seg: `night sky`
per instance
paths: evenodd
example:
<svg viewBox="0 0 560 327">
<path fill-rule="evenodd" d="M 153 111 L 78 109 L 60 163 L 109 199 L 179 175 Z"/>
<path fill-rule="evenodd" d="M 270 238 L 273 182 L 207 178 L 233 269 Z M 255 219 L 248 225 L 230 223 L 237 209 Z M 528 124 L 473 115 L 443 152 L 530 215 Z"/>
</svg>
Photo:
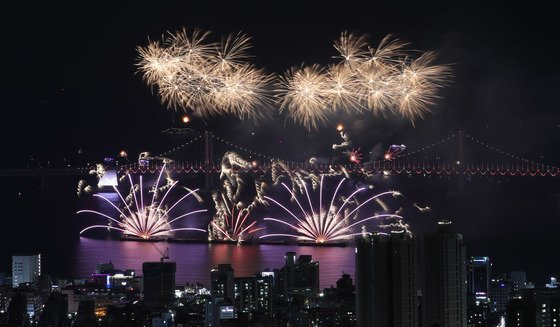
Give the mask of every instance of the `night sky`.
<svg viewBox="0 0 560 327">
<path fill-rule="evenodd" d="M 346 124 L 355 141 L 368 151 L 378 144 L 405 143 L 411 148 L 429 144 L 458 130 L 464 130 L 505 150 L 547 164 L 560 164 L 560 115 L 559 110 L 560 66 L 556 58 L 558 41 L 556 11 L 536 3 L 518 6 L 510 2 L 502 4 L 475 4 L 448 2 L 441 5 L 429 5 L 422 0 L 410 5 L 370 1 L 363 4 L 349 2 L 296 4 L 280 1 L 249 4 L 182 1 L 179 5 L 153 1 L 151 5 L 105 5 L 98 2 L 60 4 L 56 3 L 5 5 L 1 13 L 2 55 L 1 101 L 2 113 L 3 167 L 22 167 L 30 156 L 43 160 L 56 161 L 82 150 L 94 158 L 101 158 L 125 149 L 133 155 L 146 150 L 157 152 L 168 150 L 160 134 L 179 117 L 165 108 L 136 71 L 137 46 L 147 44 L 148 39 L 158 39 L 167 31 L 198 27 L 212 31 L 215 39 L 226 33 L 242 31 L 253 37 L 255 63 L 269 72 L 281 73 L 294 65 L 318 63 L 325 65 L 333 61 L 332 41 L 344 30 L 368 34 L 373 44 L 389 33 L 411 43 L 411 48 L 439 52 L 438 62 L 452 65 L 454 77 L 431 114 L 413 126 L 408 121 L 394 117 L 375 117 L 366 115 L 353 119 L 344 116 L 316 132 L 309 132 L 278 115 L 255 126 L 229 117 L 193 121 L 193 127 L 198 128 L 206 124 L 217 133 L 235 142 L 273 155 L 302 154 L 300 161 L 312 155 L 323 155 L 337 137 L 333 127 L 340 121 Z M 508 180 L 473 183 L 468 194 L 454 202 L 446 198 L 447 186 L 423 181 L 409 191 L 432 205 L 438 218 L 455 216 L 461 232 L 465 233 L 475 255 L 490 253 L 500 257 L 503 268 L 521 268 L 536 263 L 528 258 L 538 251 L 557 257 L 560 246 L 559 238 L 558 178 Z M 560 270 L 559 263 L 541 267 L 540 275 Z M 483 152 L 474 152 L 469 155 L 474 161 L 486 158 L 499 159 Z M 514 263 L 510 242 L 526 260 Z"/>
</svg>

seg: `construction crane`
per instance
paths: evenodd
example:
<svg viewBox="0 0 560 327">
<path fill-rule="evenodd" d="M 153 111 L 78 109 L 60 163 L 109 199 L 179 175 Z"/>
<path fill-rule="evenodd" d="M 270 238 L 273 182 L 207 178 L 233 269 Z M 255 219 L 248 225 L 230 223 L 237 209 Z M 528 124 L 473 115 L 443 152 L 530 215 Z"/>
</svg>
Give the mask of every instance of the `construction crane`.
<svg viewBox="0 0 560 327">
<path fill-rule="evenodd" d="M 164 262 L 165 259 L 169 259 L 169 249 L 170 248 L 166 247 L 164 252 L 163 252 L 153 243 L 151 243 L 161 256 L 160 258 L 160 262 Z"/>
</svg>

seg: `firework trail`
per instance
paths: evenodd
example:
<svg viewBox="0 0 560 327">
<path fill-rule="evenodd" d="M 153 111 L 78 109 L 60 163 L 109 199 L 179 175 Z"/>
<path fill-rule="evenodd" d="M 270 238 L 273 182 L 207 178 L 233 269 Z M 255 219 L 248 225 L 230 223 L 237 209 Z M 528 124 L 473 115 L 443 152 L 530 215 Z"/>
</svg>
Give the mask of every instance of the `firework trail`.
<svg viewBox="0 0 560 327">
<path fill-rule="evenodd" d="M 77 195 L 80 196 L 84 194 L 88 194 L 92 192 L 93 192 L 93 188 L 90 184 L 89 186 L 86 180 L 81 180 L 78 182 L 77 189 Z"/>
<path fill-rule="evenodd" d="M 420 206 L 416 203 L 413 204 L 413 205 L 418 211 L 422 213 L 426 212 L 430 212 L 431 210 L 432 209 L 428 206 L 422 207 Z"/>
<path fill-rule="evenodd" d="M 181 32 L 171 33 L 160 42 L 150 42 L 146 47 L 138 47 L 139 58 L 137 64 L 138 68 L 148 85 L 157 87 L 161 100 L 170 108 L 190 110 L 202 117 L 227 114 L 231 114 L 241 119 L 256 119 L 264 117 L 272 102 L 268 89 L 274 79 L 273 75 L 268 74 L 248 62 L 249 56 L 248 51 L 251 47 L 248 36 L 241 34 L 225 36 L 220 43 L 208 42 L 209 33 L 196 30 L 190 34 L 184 28 Z"/>
<path fill-rule="evenodd" d="M 228 201 L 223 193 L 221 201 L 215 200 L 217 216 L 224 219 L 214 219 L 211 223 L 212 226 L 219 235 L 218 239 L 240 242 L 244 240 L 244 235 L 250 235 L 265 228 L 256 227 L 257 221 L 249 218 L 250 214 L 250 210 L 246 208 L 236 211 L 235 205 L 228 205 Z"/>
<path fill-rule="evenodd" d="M 348 134 L 345 132 L 341 130 L 340 133 L 341 139 L 342 137 L 342 142 L 339 144 L 333 144 L 332 147 L 333 150 L 345 149 L 349 147 L 353 144 Z"/>
<path fill-rule="evenodd" d="M 263 219 L 288 226 L 293 233 L 279 234 L 266 234 L 259 238 L 280 237 L 291 237 L 301 241 L 320 243 L 326 243 L 349 239 L 357 234 L 361 236 L 362 232 L 356 232 L 355 227 L 371 220 L 392 220 L 386 225 L 401 221 L 404 217 L 394 214 L 374 214 L 364 218 L 360 217 L 358 210 L 367 204 L 380 198 L 388 196 L 399 196 L 400 192 L 392 191 L 383 192 L 370 197 L 361 203 L 357 203 L 356 196 L 368 188 L 360 187 L 347 196 L 339 194 L 339 190 L 346 179 L 342 178 L 337 185 L 329 203 L 323 203 L 323 184 L 324 176 L 322 176 L 319 186 L 319 202 L 315 207 L 312 203 L 311 196 L 305 182 L 303 184 L 305 198 L 301 200 L 284 182 L 282 186 L 290 193 L 292 201 L 296 203 L 301 211 L 299 215 L 290 210 L 286 205 L 270 197 L 264 196 L 270 201 L 276 204 L 292 217 L 295 221 L 291 223 L 281 219 L 267 217 Z M 309 207 L 305 208 L 303 203 L 307 202 Z M 395 224 L 387 227 L 397 227 Z"/>
<path fill-rule="evenodd" d="M 249 171 L 254 164 L 242 158 L 238 153 L 229 151 L 225 153 L 221 161 L 220 178 L 222 189 L 213 192 L 212 197 L 215 207 L 215 213 L 213 219 L 208 227 L 209 231 L 208 236 L 210 240 L 217 239 L 235 241 L 241 241 L 244 235 L 251 234 L 261 229 L 255 227 L 256 221 L 251 222 L 248 218 L 250 211 L 259 205 L 267 205 L 267 200 L 263 197 L 267 186 L 267 182 L 261 178 L 252 176 Z"/>
<path fill-rule="evenodd" d="M 399 145 L 395 144 L 392 144 L 388 149 L 383 156 L 384 160 L 390 161 L 396 158 L 401 155 L 404 150 L 405 152 L 406 146 L 403 144 Z"/>
<path fill-rule="evenodd" d="M 97 183 L 95 186 L 89 185 L 88 181 L 87 181 L 83 179 L 79 181 L 77 187 L 77 193 L 78 197 L 79 197 L 85 194 L 89 194 L 93 192 L 97 189 Z M 96 180 L 98 181 L 102 179 L 106 173 L 107 172 L 107 168 L 104 164 L 98 163 L 100 164 L 96 164 L 95 169 L 92 169 L 87 173 L 91 176 L 95 176 Z"/>
<path fill-rule="evenodd" d="M 95 225 L 87 227 L 80 232 L 81 234 L 88 230 L 99 228 L 116 230 L 122 232 L 124 236 L 129 236 L 142 239 L 150 240 L 170 237 L 174 231 L 198 231 L 205 232 L 205 230 L 196 228 L 173 228 L 172 224 L 179 220 L 198 213 L 206 212 L 206 209 L 191 211 L 171 218 L 170 214 L 180 203 L 189 197 L 197 198 L 196 190 L 190 191 L 169 207 L 163 205 L 167 197 L 177 182 L 175 181 L 169 187 L 169 181 L 165 187 L 166 191 L 161 199 L 157 199 L 160 191 L 159 185 L 162 175 L 165 170 L 165 164 L 161 170 L 155 183 L 149 192 L 153 193 L 149 205 L 145 205 L 145 201 L 142 178 L 141 175 L 139 185 L 133 184 L 131 175 L 127 174 L 130 184 L 130 193 L 125 199 L 116 187 L 113 187 L 122 202 L 122 207 L 118 206 L 102 195 L 97 194 L 93 195 L 102 199 L 111 205 L 118 213 L 117 219 L 102 212 L 91 210 L 81 210 L 77 212 L 78 214 L 87 213 L 92 213 L 108 219 L 109 225 Z"/>
</svg>

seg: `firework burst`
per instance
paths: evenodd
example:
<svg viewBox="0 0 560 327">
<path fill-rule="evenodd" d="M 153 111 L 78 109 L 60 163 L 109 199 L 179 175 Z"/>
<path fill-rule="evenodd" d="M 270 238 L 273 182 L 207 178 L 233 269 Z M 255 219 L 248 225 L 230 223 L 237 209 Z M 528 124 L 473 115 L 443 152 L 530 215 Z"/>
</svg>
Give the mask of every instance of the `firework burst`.
<svg viewBox="0 0 560 327">
<path fill-rule="evenodd" d="M 448 66 L 435 64 L 435 52 L 422 53 L 417 59 L 410 59 L 405 48 L 407 44 L 390 36 L 383 39 L 377 47 L 370 46 L 364 36 L 344 32 L 333 44 L 339 54 L 333 58 L 339 58 L 341 62 L 331 65 L 326 69 L 318 65 L 288 71 L 281 80 L 277 91 L 281 101 L 281 109 L 286 109 L 288 117 L 310 129 L 316 129 L 320 125 L 324 125 L 335 112 L 342 109 L 349 113 L 365 111 L 369 111 L 375 114 L 384 113 L 388 110 L 414 122 L 418 118 L 422 118 L 439 97 L 438 91 L 447 84 L 451 74 Z"/>
<path fill-rule="evenodd" d="M 292 189 L 282 182 L 282 186 L 290 193 L 292 199 L 297 205 L 301 212 L 299 215 L 293 212 L 286 206 L 271 197 L 265 196 L 266 199 L 276 204 L 294 219 L 294 223 L 279 219 L 267 217 L 263 220 L 282 224 L 289 227 L 294 233 L 280 234 L 266 234 L 259 238 L 280 237 L 288 237 L 295 238 L 300 241 L 320 243 L 326 243 L 344 240 L 348 239 L 356 235 L 361 235 L 364 231 L 358 232 L 355 231 L 356 226 L 363 224 L 371 220 L 376 220 L 393 219 L 401 222 L 404 217 L 394 214 L 374 214 L 364 218 L 360 218 L 358 210 L 365 205 L 374 201 L 383 204 L 381 198 L 388 196 L 398 196 L 401 194 L 396 191 L 389 191 L 377 194 L 360 203 L 357 202 L 356 195 L 366 190 L 366 187 L 359 188 L 347 196 L 339 196 L 339 191 L 346 178 L 340 180 L 331 198 L 329 203 L 323 203 L 323 186 L 324 176 L 322 176 L 319 186 L 319 203 L 315 206 L 313 206 L 310 194 L 304 180 L 302 182 L 306 199 L 301 201 Z M 307 210 L 302 203 L 307 200 L 308 204 Z"/>
<path fill-rule="evenodd" d="M 122 202 L 121 208 L 102 195 L 96 194 L 94 196 L 100 198 L 108 203 L 115 209 L 118 214 L 116 218 L 110 215 L 94 210 L 81 210 L 77 212 L 78 214 L 87 213 L 92 213 L 108 219 L 109 225 L 92 225 L 80 231 L 80 235 L 89 230 L 98 228 L 121 231 L 124 236 L 130 236 L 136 238 L 149 240 L 166 238 L 172 236 L 173 232 L 180 231 L 198 231 L 205 232 L 205 230 L 196 228 L 173 228 L 172 224 L 177 221 L 186 217 L 208 211 L 205 209 L 191 211 L 171 218 L 170 214 L 181 202 L 190 197 L 198 199 L 197 190 L 188 190 L 190 191 L 169 207 L 163 205 L 167 197 L 178 181 L 171 182 L 171 184 L 159 188 L 159 183 L 165 168 L 165 164 L 159 174 L 156 182 L 150 191 L 153 193 L 149 206 L 144 204 L 144 197 L 142 176 L 141 175 L 139 185 L 135 185 L 130 174 L 128 176 L 130 184 L 130 195 L 125 198 L 115 186 L 114 189 Z M 163 190 L 166 190 L 162 198 L 158 201 L 158 193 Z"/>
<path fill-rule="evenodd" d="M 367 111 L 377 114 L 393 113 L 412 121 L 425 116 L 439 97 L 439 90 L 448 83 L 451 75 L 449 66 L 435 64 L 435 52 L 428 52 L 413 56 L 419 52 L 406 50 L 407 43 L 388 35 L 376 46 L 370 45 L 364 35 L 343 32 L 334 44 L 339 62 L 330 64 L 326 68 L 317 64 L 292 68 L 279 78 L 275 75 L 266 73 L 249 62 L 250 38 L 243 34 L 231 34 L 222 38 L 221 42 L 209 42 L 209 33 L 197 30 L 191 33 L 184 30 L 174 33 L 170 33 L 160 42 L 152 41 L 143 47 L 138 47 L 138 68 L 148 85 L 156 88 L 162 102 L 170 108 L 192 111 L 202 117 L 230 114 L 242 119 L 257 120 L 266 116 L 275 102 L 290 119 L 312 130 L 328 123 L 329 117 L 342 110 L 350 114 Z"/>
<path fill-rule="evenodd" d="M 157 87 L 160 98 L 170 108 L 190 110 L 202 117 L 216 115 L 231 114 L 241 119 L 249 118 L 254 119 L 262 118 L 272 103 L 271 97 L 266 90 L 273 80 L 273 76 L 247 62 L 250 56 L 248 52 L 251 46 L 249 37 L 242 34 L 225 36 L 220 43 L 208 42 L 209 33 L 196 30 L 190 34 L 184 29 L 164 38 L 163 42 L 150 42 L 146 47 L 138 47 L 139 58 L 137 64 L 138 68 L 148 85 Z"/>
<path fill-rule="evenodd" d="M 363 153 L 361 152 L 361 148 L 358 147 L 357 149 L 352 149 L 352 150 L 347 152 L 349 161 L 353 163 L 358 164 L 362 161 Z"/>
<path fill-rule="evenodd" d="M 300 123 L 309 129 L 316 129 L 319 125 L 327 122 L 329 103 L 335 100 L 329 100 L 329 84 L 325 74 L 325 69 L 318 65 L 314 65 L 297 69 L 295 67 L 287 73 L 286 76 L 281 79 L 280 86 L 277 91 L 281 104 L 281 111 L 286 110 L 289 116 L 296 122 Z"/>
</svg>

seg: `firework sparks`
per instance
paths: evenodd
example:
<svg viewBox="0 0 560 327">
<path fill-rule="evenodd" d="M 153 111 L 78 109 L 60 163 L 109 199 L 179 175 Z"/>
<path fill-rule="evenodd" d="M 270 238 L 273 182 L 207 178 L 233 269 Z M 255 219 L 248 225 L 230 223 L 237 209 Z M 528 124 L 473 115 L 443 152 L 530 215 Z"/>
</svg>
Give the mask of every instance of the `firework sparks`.
<svg viewBox="0 0 560 327">
<path fill-rule="evenodd" d="M 329 83 L 325 74 L 325 69 L 316 64 L 311 66 L 305 67 L 298 69 L 294 68 L 287 73 L 285 77 L 281 79 L 280 87 L 277 91 L 278 95 L 281 100 L 281 110 L 286 110 L 289 116 L 295 121 L 300 123 L 309 129 L 316 129 L 320 124 L 324 124 L 328 121 L 327 118 L 330 100 L 328 91 Z"/>
<path fill-rule="evenodd" d="M 413 206 L 419 211 L 423 213 L 426 212 L 430 212 L 431 210 L 432 209 L 428 206 L 423 206 L 425 207 L 420 206 L 416 203 L 414 203 Z"/>
<path fill-rule="evenodd" d="M 366 110 L 376 114 L 389 111 L 413 121 L 424 116 L 439 97 L 438 91 L 446 85 L 450 77 L 449 66 L 435 64 L 435 52 L 427 52 L 412 60 L 405 48 L 407 44 L 390 36 L 385 37 L 377 47 L 369 45 L 366 36 L 343 32 L 334 43 L 340 62 L 332 64 L 326 68 L 316 64 L 309 66 L 291 69 L 278 79 L 276 75 L 266 73 L 249 62 L 250 38 L 243 34 L 230 34 L 217 43 L 208 41 L 209 33 L 196 30 L 191 34 L 184 30 L 164 36 L 162 42 L 152 41 L 143 47 L 138 47 L 138 68 L 149 86 L 156 87 L 162 102 L 171 108 L 193 111 L 198 116 L 207 117 L 215 115 L 231 114 L 239 118 L 258 120 L 266 115 L 276 96 L 281 111 L 285 111 L 290 119 L 310 129 L 316 129 L 321 125 L 328 123 L 329 119 L 336 111 L 343 110 L 350 114 Z M 276 90 L 271 90 L 271 85 L 277 85 Z"/>
<path fill-rule="evenodd" d="M 262 118 L 272 101 L 266 89 L 272 82 L 273 76 L 252 65 L 246 61 L 251 56 L 247 53 L 251 46 L 248 37 L 242 34 L 232 35 L 223 38 L 221 43 L 213 43 L 208 41 L 209 33 L 196 30 L 190 35 L 185 29 L 174 34 L 169 34 L 163 41 L 163 45 L 158 42 L 150 42 L 146 47 L 138 47 L 139 58 L 137 64 L 148 86 L 156 86 L 163 103 L 172 108 L 180 108 L 184 110 L 191 110 L 198 115 L 204 117 L 215 115 L 232 114 L 241 119 L 249 118 L 254 119 Z"/>
<path fill-rule="evenodd" d="M 291 234 L 266 234 L 259 238 L 278 237 L 291 237 L 303 241 L 319 243 L 325 243 L 344 240 L 363 233 L 361 232 L 357 233 L 354 228 L 371 220 L 393 219 L 400 222 L 404 217 L 394 214 L 377 214 L 364 218 L 359 217 L 358 210 L 368 203 L 376 201 L 385 196 L 397 196 L 401 193 L 394 191 L 389 191 L 377 194 L 358 204 L 354 197 L 368 188 L 365 187 L 359 188 L 347 196 L 339 196 L 339 191 L 346 178 L 340 180 L 332 196 L 328 205 L 323 204 L 323 184 L 324 176 L 322 176 L 319 188 L 319 202 L 317 206 L 313 206 L 310 194 L 304 182 L 302 180 L 305 196 L 309 206 L 306 210 L 302 204 L 305 200 L 300 201 L 297 196 L 286 184 L 282 183 L 282 185 L 291 195 L 292 200 L 295 202 L 301 211 L 301 215 L 292 212 L 289 208 L 273 198 L 266 196 L 264 197 L 276 204 L 292 217 L 296 221 L 293 223 L 279 219 L 270 217 L 264 218 L 264 220 L 279 223 L 289 227 L 295 233 Z"/>
<path fill-rule="evenodd" d="M 87 227 L 80 232 L 81 234 L 90 229 L 103 228 L 115 230 L 122 232 L 126 236 L 130 236 L 142 239 L 150 240 L 170 237 L 174 231 L 198 231 L 205 232 L 205 230 L 196 228 L 173 228 L 172 223 L 189 216 L 208 211 L 205 209 L 191 211 L 172 218 L 171 219 L 170 214 L 177 205 L 190 196 L 196 199 L 198 190 L 191 190 L 168 208 L 169 207 L 163 205 L 169 193 L 178 182 L 174 182 L 171 186 L 164 188 L 167 190 L 160 201 L 156 201 L 159 189 L 158 186 L 165 168 L 165 164 L 160 172 L 156 181 L 151 190 L 153 194 L 149 205 L 144 205 L 143 183 L 141 175 L 139 185 L 133 185 L 132 178 L 129 174 L 128 177 L 131 186 L 129 195 L 125 199 L 115 186 L 114 189 L 118 195 L 122 202 L 122 207 L 118 206 L 102 195 L 97 194 L 93 195 L 100 198 L 110 204 L 119 214 L 116 218 L 102 212 L 91 210 L 79 210 L 77 214 L 88 213 L 96 214 L 109 220 L 109 225 L 95 225 Z"/>
<path fill-rule="evenodd" d="M 352 150 L 347 152 L 349 161 L 356 164 L 359 164 L 362 160 L 363 153 L 361 152 L 361 148 L 356 148 L 358 149 L 352 149 Z"/>
<path fill-rule="evenodd" d="M 265 228 L 256 227 L 257 221 L 255 220 L 251 222 L 249 218 L 250 214 L 250 210 L 246 209 L 238 210 L 237 213 L 234 205 L 230 207 L 225 207 L 225 216 L 223 220 L 213 220 L 211 223 L 214 228 L 220 233 L 223 239 L 234 241 L 243 241 L 244 235 L 250 235 Z M 225 197 L 223 200 L 225 205 L 226 202 Z"/>
<path fill-rule="evenodd" d="M 390 161 L 398 157 L 402 152 L 406 150 L 406 146 L 404 144 L 398 145 L 392 144 L 385 153 L 383 159 L 384 157 L 384 160 Z"/>
<path fill-rule="evenodd" d="M 389 110 L 411 121 L 424 116 L 439 97 L 438 91 L 447 84 L 451 74 L 448 66 L 434 64 L 436 56 L 434 52 L 427 52 L 414 59 L 409 59 L 405 49 L 406 43 L 387 35 L 377 47 L 370 46 L 364 36 L 343 32 L 338 40 L 334 41 L 334 48 L 340 53 L 334 57 L 342 59 L 340 63 L 331 65 L 326 69 L 318 65 L 288 71 L 282 79 L 277 93 L 281 99 L 281 108 L 286 110 L 289 117 L 309 129 L 317 129 L 319 125 L 324 125 L 335 112 L 342 109 L 349 113 L 367 110 L 375 114 Z"/>
</svg>

